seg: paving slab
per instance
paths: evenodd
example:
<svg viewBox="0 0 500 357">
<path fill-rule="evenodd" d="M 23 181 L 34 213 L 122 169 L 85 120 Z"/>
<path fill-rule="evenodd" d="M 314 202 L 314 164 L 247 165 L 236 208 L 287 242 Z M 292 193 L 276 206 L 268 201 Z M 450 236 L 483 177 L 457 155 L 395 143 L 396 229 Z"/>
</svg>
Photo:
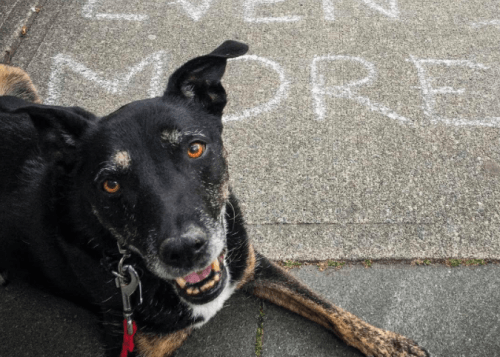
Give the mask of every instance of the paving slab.
<svg viewBox="0 0 500 357">
<path fill-rule="evenodd" d="M 403 334 L 413 339 L 426 348 L 435 357 L 500 356 L 500 306 L 498 302 L 500 298 L 500 266 L 492 265 L 473 267 L 449 268 L 445 266 L 430 266 L 386 265 L 377 264 L 368 269 L 361 266 L 344 267 L 338 271 L 332 267 L 321 273 L 317 267 L 311 266 L 291 270 L 292 274 L 304 281 L 312 288 L 337 305 L 376 326 Z M 361 355 L 356 351 L 343 347 L 341 343 L 321 328 L 273 305 L 264 304 L 264 321 L 263 356 L 333 356 L 352 357 Z"/>
<path fill-rule="evenodd" d="M 500 322 L 500 266 L 492 264 L 477 267 L 413 266 L 399 264 L 389 265 L 375 264 L 369 269 L 356 265 L 343 267 L 340 271 L 330 267 L 321 273 L 314 265 L 291 270 L 291 273 L 329 300 L 374 325 L 409 336 L 427 348 L 436 357 L 500 356 Z M 80 307 L 65 300 L 48 295 L 18 282 L 14 282 L 6 288 L 0 288 L 0 333 L 3 342 L 0 346 L 0 357 L 23 356 L 102 356 L 102 346 L 96 317 Z M 177 357 L 206 356 L 254 356 L 260 301 L 247 295 L 235 294 L 214 319 L 193 334 L 175 355 Z M 357 350 L 347 346 L 326 330 L 292 313 L 264 301 L 263 340 L 262 357 L 282 356 L 349 357 L 362 356 Z"/>
<path fill-rule="evenodd" d="M 0 357 L 39 357 L 68 356 L 97 357 L 104 356 L 104 349 L 98 317 L 81 307 L 64 299 L 40 291 L 16 280 L 5 287 L 0 287 L 0 335 L 2 339 L 0 346 Z M 255 345 L 260 307 L 260 301 L 253 297 L 238 293 L 230 298 L 219 314 L 200 329 L 194 331 L 184 346 L 177 351 L 176 357 L 196 357 L 202 355 L 224 357 L 232 357 L 236 354 L 243 357 L 255 357 Z"/>
<path fill-rule="evenodd" d="M 186 342 L 178 351 L 174 357 L 193 357 L 206 356 L 229 357 L 239 356 L 244 357 L 255 357 L 255 345 L 260 309 L 260 300 L 242 293 L 237 293 L 229 299 L 222 310 L 210 321 L 199 329 L 195 330 Z"/>
<path fill-rule="evenodd" d="M 42 357 L 65 356 L 100 357 L 104 356 L 104 351 L 97 317 L 83 308 L 63 299 L 54 296 L 33 288 L 17 279 L 5 287 L 0 286 L 0 334 L 2 341 L 0 345 L 0 357 L 28 357 L 37 356 Z"/>
<path fill-rule="evenodd" d="M 258 248 L 274 259 L 362 258 L 473 257 L 500 259 L 498 232 L 500 191 L 500 101 L 500 50 L 498 46 L 500 7 L 497 0 L 463 0 L 444 2 L 399 0 L 287 1 L 280 2 L 212 0 L 195 1 L 79 0 L 45 0 L 41 11 L 30 24 L 28 34 L 22 38 L 11 62 L 28 70 L 47 104 L 79 105 L 103 115 L 132 100 L 162 94 L 169 74 L 188 59 L 209 52 L 229 37 L 250 44 L 249 56 L 230 61 L 224 81 L 231 101 L 226 109 L 224 139 L 229 153 L 231 178 Z M 9 19 L 8 6 L 1 6 L 2 16 Z"/>
<path fill-rule="evenodd" d="M 265 255 L 281 261 L 292 258 L 299 260 L 319 260 L 336 259 L 347 260 L 378 259 L 410 259 L 431 257 L 441 259 L 452 257 L 486 259 L 490 257 L 496 257 L 500 249 L 500 224 L 470 223 L 463 225 L 450 223 L 442 224 L 348 224 L 344 225 L 312 224 L 257 224 L 249 226 L 249 232 L 259 250 Z M 274 241 L 273 237 L 280 237 L 278 242 Z"/>
</svg>

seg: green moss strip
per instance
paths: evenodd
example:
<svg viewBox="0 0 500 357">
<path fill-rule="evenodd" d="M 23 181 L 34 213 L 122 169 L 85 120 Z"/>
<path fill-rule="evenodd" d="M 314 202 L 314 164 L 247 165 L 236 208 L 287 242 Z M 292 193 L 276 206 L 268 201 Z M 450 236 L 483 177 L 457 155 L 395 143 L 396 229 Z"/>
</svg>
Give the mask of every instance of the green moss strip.
<svg viewBox="0 0 500 357">
<path fill-rule="evenodd" d="M 260 357 L 262 353 L 263 343 L 263 337 L 264 331 L 263 326 L 264 318 L 265 314 L 263 308 L 263 303 L 261 300 L 261 303 L 258 322 L 258 326 L 256 335 L 255 352 L 256 357 Z"/>
</svg>

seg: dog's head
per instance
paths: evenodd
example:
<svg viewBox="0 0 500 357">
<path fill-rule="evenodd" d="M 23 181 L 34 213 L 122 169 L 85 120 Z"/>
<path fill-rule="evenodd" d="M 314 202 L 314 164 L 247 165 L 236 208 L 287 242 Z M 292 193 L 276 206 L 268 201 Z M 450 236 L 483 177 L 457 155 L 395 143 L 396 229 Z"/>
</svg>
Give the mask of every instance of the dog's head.
<svg viewBox="0 0 500 357">
<path fill-rule="evenodd" d="M 74 193 L 80 211 L 91 212 L 101 226 L 119 242 L 141 256 L 149 270 L 157 276 L 172 283 L 180 296 L 193 303 L 205 303 L 218 296 L 227 282 L 227 269 L 223 266 L 226 243 L 225 224 L 225 209 L 229 194 L 227 165 L 222 140 L 222 112 L 226 102 L 226 94 L 221 82 L 228 58 L 243 55 L 249 49 L 246 45 L 232 41 L 227 41 L 210 54 L 193 59 L 172 73 L 163 97 L 133 102 L 94 122 L 71 114 L 68 108 L 44 107 L 51 115 L 40 113 L 31 115 L 36 125 L 62 161 L 73 160 L 74 182 Z M 68 113 L 61 119 L 59 109 Z"/>
</svg>

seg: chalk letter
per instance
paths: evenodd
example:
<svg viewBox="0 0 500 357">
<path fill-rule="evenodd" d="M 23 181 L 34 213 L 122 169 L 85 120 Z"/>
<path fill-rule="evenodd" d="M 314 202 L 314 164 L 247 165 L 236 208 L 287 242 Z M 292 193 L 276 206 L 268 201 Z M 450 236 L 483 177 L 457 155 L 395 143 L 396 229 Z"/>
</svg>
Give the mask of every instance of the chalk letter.
<svg viewBox="0 0 500 357">
<path fill-rule="evenodd" d="M 487 26 L 493 26 L 499 28 L 500 28 L 500 19 L 493 19 L 495 20 L 491 20 L 478 22 L 471 23 L 471 26 L 474 28 L 484 27 Z"/>
<path fill-rule="evenodd" d="M 273 70 L 278 73 L 280 80 L 280 85 L 274 97 L 266 103 L 249 109 L 245 109 L 242 113 L 225 116 L 223 116 L 223 122 L 239 120 L 260 114 L 261 113 L 267 112 L 275 108 L 281 101 L 287 97 L 288 93 L 289 83 L 285 76 L 284 70 L 282 68 L 278 63 L 265 58 L 260 57 L 253 55 L 247 55 L 228 60 L 231 61 L 257 61 L 261 63 L 266 67 Z"/>
<path fill-rule="evenodd" d="M 328 21 L 334 21 L 334 7 L 332 1 L 333 0 L 323 0 L 323 3 L 324 19 Z"/>
<path fill-rule="evenodd" d="M 394 18 L 398 18 L 399 16 L 399 12 L 397 4 L 397 0 L 390 0 L 389 5 L 389 9 L 384 8 L 378 4 L 373 0 L 363 0 L 364 3 L 374 10 L 378 11 L 383 14 L 389 17 Z"/>
<path fill-rule="evenodd" d="M 399 10 L 397 4 L 397 0 L 389 0 L 389 9 L 383 7 L 378 4 L 373 0 L 359 0 L 364 2 L 368 6 L 372 9 L 381 13 L 388 17 L 395 18 L 399 18 Z M 332 0 L 323 0 L 323 6 L 324 16 L 325 20 L 330 21 L 334 21 L 334 8 Z"/>
<path fill-rule="evenodd" d="M 195 21 L 196 21 L 200 20 L 210 7 L 211 5 L 212 0 L 202 0 L 200 4 L 199 5 L 195 5 L 191 2 L 187 0 L 177 0 L 177 3 L 179 3 L 191 18 Z"/>
<path fill-rule="evenodd" d="M 360 96 L 356 93 L 356 89 L 361 86 L 372 82 L 376 75 L 375 66 L 371 63 L 359 57 L 345 56 L 315 56 L 312 62 L 311 67 L 312 96 L 317 120 L 324 120 L 326 116 L 325 96 L 332 96 L 332 97 L 349 99 L 367 107 L 371 110 L 386 116 L 392 119 L 402 122 L 410 122 L 407 118 L 399 115 L 390 109 L 378 103 L 373 102 L 367 97 Z M 365 77 L 359 80 L 355 80 L 341 86 L 336 86 L 326 87 L 325 82 L 324 75 L 318 72 L 318 67 L 319 63 L 329 61 L 347 61 L 356 62 L 362 65 L 368 73 Z"/>
<path fill-rule="evenodd" d="M 483 70 L 488 69 L 488 67 L 468 60 L 447 60 L 425 59 L 418 59 L 412 56 L 411 55 L 411 60 L 415 65 L 420 83 L 424 101 L 424 113 L 429 119 L 431 123 L 441 122 L 450 125 L 462 126 L 463 125 L 488 126 L 500 126 L 500 117 L 490 117 L 479 119 L 475 119 L 445 118 L 437 116 L 434 110 L 435 108 L 436 102 L 435 98 L 436 94 L 449 94 L 462 95 L 466 92 L 464 88 L 456 89 L 449 87 L 432 87 L 432 76 L 426 72 L 426 65 L 441 65 L 449 67 L 458 66 Z"/>
<path fill-rule="evenodd" d="M 102 74 L 95 72 L 84 65 L 74 60 L 69 55 L 59 54 L 53 58 L 52 70 L 48 85 L 48 94 L 44 104 L 56 104 L 60 96 L 61 89 L 61 81 L 65 68 L 79 74 L 86 79 L 97 84 L 100 87 L 104 89 L 111 94 L 122 94 L 127 87 L 133 77 L 144 70 L 146 66 L 152 66 L 153 68 L 148 95 L 153 97 L 161 94 L 164 89 L 160 82 L 161 81 L 166 57 L 164 51 L 159 51 L 142 60 L 139 64 L 129 68 L 127 72 L 115 75 L 115 79 L 105 79 Z"/>
<path fill-rule="evenodd" d="M 291 22 L 298 21 L 303 17 L 299 16 L 293 16 L 271 17 L 255 17 L 255 6 L 262 4 L 272 4 L 282 2 L 286 0 L 246 0 L 246 2 L 244 5 L 244 17 L 245 21 L 249 22 L 258 23 L 281 22 Z"/>
<path fill-rule="evenodd" d="M 88 18 L 115 20 L 141 21 L 148 19 L 147 15 L 123 14 L 96 13 L 95 12 L 95 8 L 98 2 L 102 0 L 88 0 L 87 4 L 83 5 L 82 12 L 83 17 Z"/>
</svg>

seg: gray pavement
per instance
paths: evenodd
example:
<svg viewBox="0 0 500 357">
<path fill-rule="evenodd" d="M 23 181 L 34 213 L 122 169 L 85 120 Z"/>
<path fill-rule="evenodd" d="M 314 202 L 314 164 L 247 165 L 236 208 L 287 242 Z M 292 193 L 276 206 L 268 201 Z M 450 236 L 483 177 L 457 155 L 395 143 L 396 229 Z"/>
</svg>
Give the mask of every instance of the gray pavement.
<svg viewBox="0 0 500 357">
<path fill-rule="evenodd" d="M 399 264 L 388 265 L 374 264 L 371 269 L 359 265 L 347 266 L 339 270 L 330 267 L 321 273 L 315 265 L 291 270 L 293 274 L 332 302 L 377 326 L 409 336 L 427 348 L 434 357 L 500 357 L 500 304 L 500 266 L 493 264 L 475 267 L 450 268 L 445 266 L 414 266 Z M 264 314 L 263 320 L 262 357 L 299 356 L 324 356 L 349 357 L 362 356 L 359 352 L 343 344 L 330 333 L 318 326 L 285 310 L 247 295 L 235 294 L 219 314 L 201 329 L 197 329 L 175 356 L 180 357 L 216 356 L 220 357 L 255 356 L 255 345 L 261 307 Z M 17 283 L 0 290 L 0 330 L 3 342 L 0 346 L 0 357 L 23 356 L 102 356 L 101 342 L 95 327 L 96 317 L 64 300 L 36 292 Z"/>
<path fill-rule="evenodd" d="M 3 0 L 0 5 L 0 59 L 28 70 L 46 103 L 81 106 L 103 115 L 130 101 L 161 94 L 169 74 L 188 59 L 209 52 L 228 38 L 249 43 L 249 56 L 230 61 L 224 81 L 231 101 L 226 110 L 224 138 L 228 150 L 232 184 L 242 204 L 254 245 L 269 258 L 279 260 L 461 258 L 500 259 L 500 65 L 500 3 L 495 0 L 418 1 L 402 0 L 283 1 L 175 0 L 155 1 L 121 0 Z M 371 269 L 356 267 L 318 272 L 313 266 L 292 271 L 308 284 L 338 304 L 375 324 L 413 337 L 437 356 L 500 356 L 499 266 L 495 265 L 466 268 L 391 266 L 376 265 Z M 62 300 L 40 294 L 15 284 L 0 290 L 0 357 L 99 355 L 99 336 L 93 328 L 94 317 Z M 197 331 L 177 356 L 216 356 L 253 355 L 261 301 L 239 295 L 228 302 L 228 307 L 202 330 Z M 320 329 L 271 305 L 265 304 L 263 356 L 353 356 L 357 355 Z M 28 33 L 19 37 L 23 25 Z"/>
</svg>

